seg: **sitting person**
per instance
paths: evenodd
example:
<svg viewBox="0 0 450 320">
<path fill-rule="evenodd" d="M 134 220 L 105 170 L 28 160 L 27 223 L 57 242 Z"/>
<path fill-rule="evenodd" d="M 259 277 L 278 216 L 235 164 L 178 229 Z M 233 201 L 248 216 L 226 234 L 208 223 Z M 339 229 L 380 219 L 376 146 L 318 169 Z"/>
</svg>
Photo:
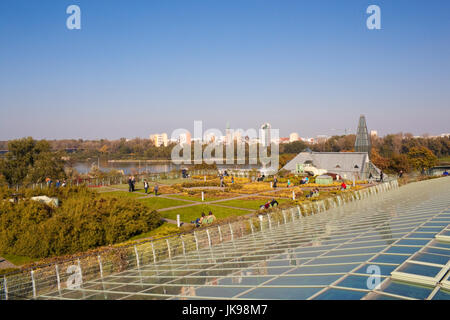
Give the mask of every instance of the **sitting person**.
<svg viewBox="0 0 450 320">
<path fill-rule="evenodd" d="M 278 206 L 279 204 L 275 199 L 271 199 L 273 200 L 270 202 L 271 207 L 274 207 L 275 205 Z"/>
<path fill-rule="evenodd" d="M 205 219 L 205 213 L 202 212 L 202 213 L 201 217 L 196 219 L 195 221 L 191 221 L 191 223 L 196 225 L 196 227 L 198 227 L 202 224 L 204 219 Z"/>
<path fill-rule="evenodd" d="M 203 219 L 202 224 L 209 224 L 213 223 L 216 219 L 217 218 L 213 215 L 212 211 L 209 211 L 209 212 L 208 216 Z"/>
<path fill-rule="evenodd" d="M 269 200 L 268 202 L 263 205 L 260 206 L 260 209 L 268 209 L 270 206 L 271 205 L 271 201 Z"/>
<path fill-rule="evenodd" d="M 443 176 L 448 176 L 449 174 L 447 170 L 446 169 L 443 173 Z"/>
<path fill-rule="evenodd" d="M 308 195 L 306 195 L 306 198 L 310 198 L 314 196 L 314 192 L 312 189 Z"/>
<path fill-rule="evenodd" d="M 346 186 L 345 182 L 342 182 L 341 187 L 341 191 L 348 189 L 347 188 L 347 184 Z"/>
</svg>

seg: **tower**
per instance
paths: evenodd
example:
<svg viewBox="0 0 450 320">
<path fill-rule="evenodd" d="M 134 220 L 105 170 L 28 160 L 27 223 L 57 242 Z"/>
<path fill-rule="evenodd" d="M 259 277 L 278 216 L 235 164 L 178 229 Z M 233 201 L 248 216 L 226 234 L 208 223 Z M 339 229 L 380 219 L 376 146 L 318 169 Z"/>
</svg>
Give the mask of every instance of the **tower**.
<svg viewBox="0 0 450 320">
<path fill-rule="evenodd" d="M 366 116 L 362 115 L 360 117 L 356 135 L 355 148 L 355 152 L 366 152 L 370 155 L 371 146 L 370 137 L 368 133 L 365 117 Z"/>
<path fill-rule="evenodd" d="M 268 123 L 266 123 L 261 126 L 261 144 L 266 147 L 271 145 L 271 125 Z"/>
</svg>

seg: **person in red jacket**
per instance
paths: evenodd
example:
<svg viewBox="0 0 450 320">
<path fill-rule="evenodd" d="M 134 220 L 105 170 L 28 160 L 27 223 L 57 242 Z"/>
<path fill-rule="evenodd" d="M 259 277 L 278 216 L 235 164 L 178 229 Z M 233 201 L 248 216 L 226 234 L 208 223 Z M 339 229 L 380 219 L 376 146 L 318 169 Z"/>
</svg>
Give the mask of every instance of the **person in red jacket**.
<svg viewBox="0 0 450 320">
<path fill-rule="evenodd" d="M 341 190 L 346 190 L 347 186 L 346 186 L 345 182 L 342 182 L 341 186 Z"/>
</svg>

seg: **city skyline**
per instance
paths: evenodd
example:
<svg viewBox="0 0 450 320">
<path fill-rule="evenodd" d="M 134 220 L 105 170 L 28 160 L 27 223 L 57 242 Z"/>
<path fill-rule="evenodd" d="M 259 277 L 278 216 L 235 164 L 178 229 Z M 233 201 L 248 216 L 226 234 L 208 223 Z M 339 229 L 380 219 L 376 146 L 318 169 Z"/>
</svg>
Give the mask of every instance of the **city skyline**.
<svg viewBox="0 0 450 320">
<path fill-rule="evenodd" d="M 202 120 L 207 128 L 218 128 L 225 132 L 225 123 L 230 122 L 232 128 L 257 129 L 265 122 L 280 130 L 280 138 L 296 132 L 302 137 L 330 136 L 356 132 L 356 122 L 361 113 L 366 116 L 368 129 L 377 131 L 379 136 L 401 132 L 405 133 L 438 135 L 449 132 L 450 110 L 450 20 L 445 16 L 450 9 L 449 1 L 376 1 L 381 10 L 381 30 L 370 30 L 366 27 L 367 7 L 373 3 L 361 0 L 308 2 L 304 1 L 188 1 L 115 1 L 113 5 L 107 1 L 70 0 L 37 2 L 5 0 L 0 3 L 0 39 L 4 45 L 0 53 L 0 141 L 30 136 L 39 139 L 91 139 L 148 138 L 149 133 L 168 132 L 181 128 L 192 131 L 194 120 Z M 67 7 L 73 3 L 81 8 L 81 30 L 70 30 L 66 27 Z"/>
</svg>

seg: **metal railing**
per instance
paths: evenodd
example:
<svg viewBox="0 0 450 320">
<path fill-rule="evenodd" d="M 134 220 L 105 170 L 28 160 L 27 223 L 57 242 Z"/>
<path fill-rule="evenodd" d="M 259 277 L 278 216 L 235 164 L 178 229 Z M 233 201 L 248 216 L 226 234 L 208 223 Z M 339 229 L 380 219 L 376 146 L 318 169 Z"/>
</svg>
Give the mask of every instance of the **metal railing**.
<svg viewBox="0 0 450 320">
<path fill-rule="evenodd" d="M 138 269 L 142 266 L 154 264 L 196 251 L 230 241 L 234 241 L 251 234 L 274 228 L 280 225 L 300 220 L 306 216 L 315 214 L 381 193 L 389 190 L 398 188 L 398 180 L 392 180 L 360 190 L 342 193 L 334 197 L 310 202 L 283 209 L 276 209 L 270 212 L 228 223 L 213 225 L 205 228 L 201 228 L 189 233 L 174 235 L 155 240 L 146 240 L 125 246 L 109 248 L 103 251 L 49 264 L 36 266 L 5 275 L 0 278 L 0 300 L 21 299 L 36 299 L 41 295 L 58 292 L 67 289 L 74 289 L 89 281 L 102 278 L 125 270 Z"/>
</svg>

